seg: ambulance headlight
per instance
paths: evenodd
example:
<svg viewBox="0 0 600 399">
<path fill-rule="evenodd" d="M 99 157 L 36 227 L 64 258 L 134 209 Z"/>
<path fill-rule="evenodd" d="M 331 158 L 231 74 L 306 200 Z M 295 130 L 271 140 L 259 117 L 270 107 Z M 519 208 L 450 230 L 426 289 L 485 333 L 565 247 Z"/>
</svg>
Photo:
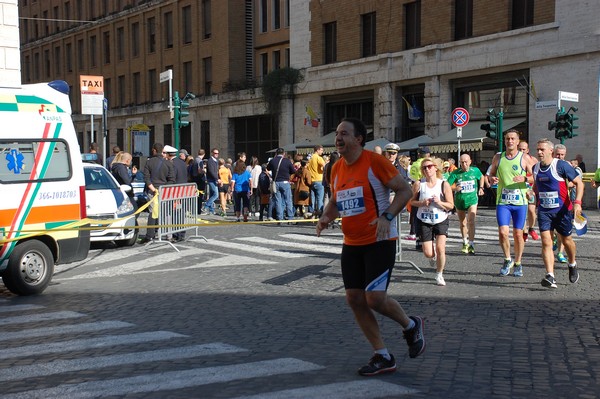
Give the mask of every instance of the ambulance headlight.
<svg viewBox="0 0 600 399">
<path fill-rule="evenodd" d="M 119 207 L 117 211 L 117 216 L 120 217 L 126 216 L 134 212 L 135 209 L 132 203 L 129 198 L 129 197 L 125 196 L 124 200 L 122 202 Z"/>
</svg>

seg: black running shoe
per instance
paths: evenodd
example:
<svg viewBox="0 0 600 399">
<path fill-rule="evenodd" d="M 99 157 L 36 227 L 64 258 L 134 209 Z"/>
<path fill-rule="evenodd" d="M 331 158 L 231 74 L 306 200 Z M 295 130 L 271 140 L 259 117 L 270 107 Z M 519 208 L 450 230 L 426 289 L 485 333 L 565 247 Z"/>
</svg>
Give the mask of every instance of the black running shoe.
<svg viewBox="0 0 600 399">
<path fill-rule="evenodd" d="M 549 274 L 547 274 L 541 282 L 541 285 L 547 288 L 557 288 L 557 285 L 554 277 Z"/>
<path fill-rule="evenodd" d="M 425 350 L 425 339 L 423 331 L 423 321 L 420 317 L 416 316 L 409 317 L 415 322 L 415 326 L 411 329 L 403 332 L 404 337 L 406 340 L 409 347 L 409 354 L 410 358 L 415 358 L 422 354 Z"/>
<path fill-rule="evenodd" d="M 358 370 L 358 373 L 363 376 L 372 376 L 384 373 L 393 372 L 396 370 L 396 365 L 395 361 L 394 356 L 390 354 L 390 360 L 387 360 L 383 355 L 379 354 L 374 354 L 366 365 L 362 367 Z"/>
<path fill-rule="evenodd" d="M 571 267 L 571 266 L 568 267 L 569 275 L 569 281 L 572 283 L 577 283 L 579 279 L 579 275 L 576 264 L 575 266 Z"/>
</svg>

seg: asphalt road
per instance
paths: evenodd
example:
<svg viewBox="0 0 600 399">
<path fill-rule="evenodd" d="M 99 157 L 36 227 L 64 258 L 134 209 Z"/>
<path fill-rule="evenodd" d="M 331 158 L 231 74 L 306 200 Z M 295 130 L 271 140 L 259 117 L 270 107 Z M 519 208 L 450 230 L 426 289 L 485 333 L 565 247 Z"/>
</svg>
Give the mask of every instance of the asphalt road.
<svg viewBox="0 0 600 399">
<path fill-rule="evenodd" d="M 345 303 L 339 267 L 340 229 L 328 230 L 326 236 L 317 239 L 312 225 L 207 224 L 198 231 L 209 240 L 193 239 L 177 245 L 179 252 L 167 245 L 134 246 L 130 248 L 96 247 L 85 261 L 57 267 L 53 283 L 41 297 L 16 297 L 0 287 L 0 375 L 2 398 L 55 398 L 114 397 L 143 398 L 392 398 L 420 397 L 435 398 L 540 397 L 553 398 L 600 397 L 600 361 L 598 308 L 600 275 L 599 255 L 600 217 L 597 212 L 588 212 L 591 224 L 587 235 L 576 238 L 581 279 L 576 285 L 568 282 L 566 267 L 557 265 L 558 290 L 548 290 L 539 284 L 544 274 L 540 242 L 529 240 L 525 249 L 523 278 L 497 276 L 502 262 L 492 210 L 480 210 L 475 256 L 462 255 L 457 223 L 453 216 L 447 250 L 446 287 L 436 287 L 432 268 L 410 241 L 404 241 L 403 260 L 415 262 L 425 273 L 420 275 L 409 263 L 398 263 L 388 291 L 412 314 L 424 317 L 427 350 L 419 359 L 409 359 L 399 326 L 379 316 L 389 350 L 397 357 L 398 372 L 380 377 L 363 378 L 355 372 L 372 354 Z"/>
</svg>

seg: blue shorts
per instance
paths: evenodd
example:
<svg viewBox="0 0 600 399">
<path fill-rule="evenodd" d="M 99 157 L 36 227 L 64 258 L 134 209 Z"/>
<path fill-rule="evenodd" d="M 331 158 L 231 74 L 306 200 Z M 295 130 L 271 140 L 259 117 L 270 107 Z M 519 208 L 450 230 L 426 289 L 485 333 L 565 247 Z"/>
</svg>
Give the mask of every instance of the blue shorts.
<svg viewBox="0 0 600 399">
<path fill-rule="evenodd" d="M 496 214 L 498 226 L 509 226 L 512 218 L 514 229 L 523 230 L 526 221 L 528 206 L 526 205 L 501 205 L 496 206 Z"/>
<path fill-rule="evenodd" d="M 573 228 L 572 221 L 572 216 L 571 212 L 566 209 L 562 209 L 556 213 L 547 212 L 540 209 L 538 209 L 538 223 L 540 231 L 545 231 L 554 230 L 563 237 L 570 236 Z"/>
</svg>

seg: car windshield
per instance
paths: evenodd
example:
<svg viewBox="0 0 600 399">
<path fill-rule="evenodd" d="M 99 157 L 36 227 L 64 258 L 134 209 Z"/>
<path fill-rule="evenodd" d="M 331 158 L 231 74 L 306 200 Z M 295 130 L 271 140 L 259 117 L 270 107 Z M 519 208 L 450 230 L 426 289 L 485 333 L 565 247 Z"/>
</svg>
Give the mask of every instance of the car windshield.
<svg viewBox="0 0 600 399">
<path fill-rule="evenodd" d="M 118 189 L 119 187 L 111 176 L 109 176 L 109 172 L 104 168 L 99 166 L 99 167 L 84 167 L 86 190 L 88 190 Z"/>
</svg>

